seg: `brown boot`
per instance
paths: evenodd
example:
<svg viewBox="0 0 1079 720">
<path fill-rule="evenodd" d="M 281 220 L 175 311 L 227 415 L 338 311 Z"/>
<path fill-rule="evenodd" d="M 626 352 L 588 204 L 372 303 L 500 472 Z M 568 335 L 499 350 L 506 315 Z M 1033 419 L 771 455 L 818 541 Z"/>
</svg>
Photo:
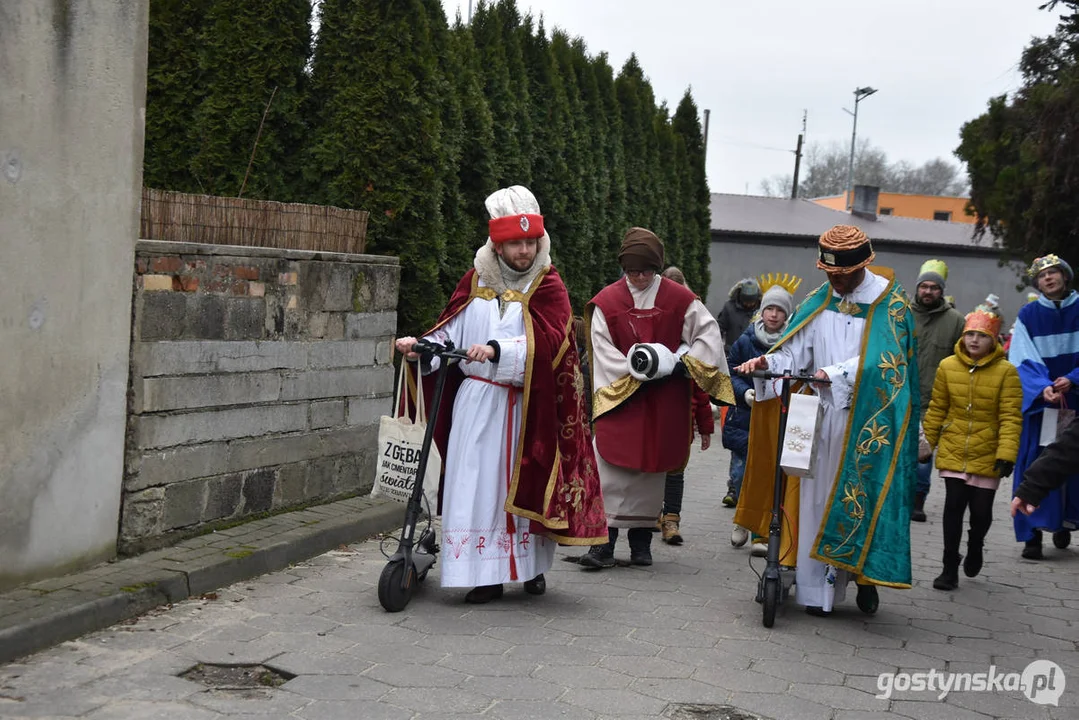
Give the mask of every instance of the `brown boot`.
<svg viewBox="0 0 1079 720">
<path fill-rule="evenodd" d="M 663 541 L 671 545 L 680 545 L 684 542 L 680 532 L 680 515 L 676 513 L 666 513 L 661 517 L 662 535 Z"/>
</svg>

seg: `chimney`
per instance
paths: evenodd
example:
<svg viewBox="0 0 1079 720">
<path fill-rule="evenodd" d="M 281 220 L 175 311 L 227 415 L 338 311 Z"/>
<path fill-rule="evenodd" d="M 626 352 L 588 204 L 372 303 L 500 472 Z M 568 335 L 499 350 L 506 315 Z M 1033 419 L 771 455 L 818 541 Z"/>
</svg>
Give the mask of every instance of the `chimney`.
<svg viewBox="0 0 1079 720">
<path fill-rule="evenodd" d="M 851 214 L 861 218 L 875 221 L 877 218 L 877 210 L 879 199 L 880 188 L 875 186 L 861 185 L 854 186 L 854 199 Z"/>
</svg>

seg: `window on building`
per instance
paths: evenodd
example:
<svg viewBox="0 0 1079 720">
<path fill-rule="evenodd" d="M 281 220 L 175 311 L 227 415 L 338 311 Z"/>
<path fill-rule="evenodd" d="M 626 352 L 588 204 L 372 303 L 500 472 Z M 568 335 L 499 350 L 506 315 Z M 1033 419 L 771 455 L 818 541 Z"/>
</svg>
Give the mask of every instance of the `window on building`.
<svg viewBox="0 0 1079 720">
<path fill-rule="evenodd" d="M 949 211 L 934 211 L 933 216 L 934 221 L 941 221 L 950 222 L 952 218 L 952 213 Z"/>
<path fill-rule="evenodd" d="M 879 215 L 893 215 L 893 208 L 887 207 L 881 207 L 879 211 Z"/>
</svg>

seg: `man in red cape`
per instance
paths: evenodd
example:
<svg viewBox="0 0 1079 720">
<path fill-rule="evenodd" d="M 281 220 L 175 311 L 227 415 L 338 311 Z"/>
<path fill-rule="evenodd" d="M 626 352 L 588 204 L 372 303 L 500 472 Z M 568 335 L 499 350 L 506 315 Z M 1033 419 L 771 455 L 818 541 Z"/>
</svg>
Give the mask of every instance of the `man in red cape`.
<svg viewBox="0 0 1079 720">
<path fill-rule="evenodd" d="M 533 194 L 521 185 L 499 190 L 485 201 L 491 217 L 488 243 L 477 251 L 473 269 L 464 275 L 435 327 L 424 338 L 466 349 L 470 360 L 450 368 L 434 437 L 445 461 L 441 497 L 442 531 L 442 587 L 474 587 L 465 597 L 468 602 L 485 603 L 502 596 L 504 582 L 524 582 L 525 591 L 538 596 L 546 591 L 544 572 L 552 566 L 555 544 L 586 545 L 607 542 L 608 535 L 597 469 L 583 404 L 584 384 L 572 328 L 573 317 L 566 287 L 550 261 L 550 241 Z M 396 349 L 410 356 L 415 337 L 399 338 Z M 436 357 L 425 371 L 438 369 Z"/>
</svg>

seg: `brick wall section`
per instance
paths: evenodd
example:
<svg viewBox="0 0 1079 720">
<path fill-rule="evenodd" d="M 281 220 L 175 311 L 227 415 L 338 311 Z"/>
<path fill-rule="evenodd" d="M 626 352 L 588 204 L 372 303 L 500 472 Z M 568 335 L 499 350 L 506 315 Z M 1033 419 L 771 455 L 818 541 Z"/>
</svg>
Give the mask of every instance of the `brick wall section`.
<svg viewBox="0 0 1079 720">
<path fill-rule="evenodd" d="M 397 258 L 140 240 L 136 249 L 127 445 L 119 546 L 122 553 L 141 552 L 254 514 L 369 492 L 373 479 L 378 418 L 390 410 L 395 375 L 391 364 L 400 271 Z"/>
</svg>

